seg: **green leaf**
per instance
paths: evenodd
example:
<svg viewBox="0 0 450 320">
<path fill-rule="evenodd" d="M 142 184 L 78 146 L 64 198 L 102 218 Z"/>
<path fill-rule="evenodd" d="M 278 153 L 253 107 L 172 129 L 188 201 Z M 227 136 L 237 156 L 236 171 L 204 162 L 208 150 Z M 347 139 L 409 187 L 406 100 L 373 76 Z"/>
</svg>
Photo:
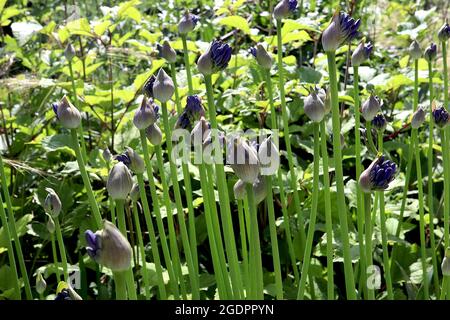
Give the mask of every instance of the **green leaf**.
<svg viewBox="0 0 450 320">
<path fill-rule="evenodd" d="M 27 230 L 27 224 L 31 222 L 33 218 L 33 214 L 26 214 L 18 220 L 16 222 L 16 230 L 19 237 L 19 238 L 25 234 Z M 6 232 L 4 231 L 4 227 L 0 227 L 0 248 L 7 248 L 8 244 L 8 242 L 12 240 L 6 237 Z"/>
<path fill-rule="evenodd" d="M 47 152 L 60 151 L 66 152 L 70 154 L 75 155 L 75 154 L 71 147 L 72 143 L 71 139 L 69 135 L 61 134 L 56 134 L 58 135 L 46 136 L 42 141 L 42 146 Z"/>
<path fill-rule="evenodd" d="M 243 18 L 239 16 L 230 16 L 222 18 L 216 20 L 217 23 L 223 25 L 242 30 L 245 34 L 250 34 L 250 28 L 248 22 Z"/>
</svg>

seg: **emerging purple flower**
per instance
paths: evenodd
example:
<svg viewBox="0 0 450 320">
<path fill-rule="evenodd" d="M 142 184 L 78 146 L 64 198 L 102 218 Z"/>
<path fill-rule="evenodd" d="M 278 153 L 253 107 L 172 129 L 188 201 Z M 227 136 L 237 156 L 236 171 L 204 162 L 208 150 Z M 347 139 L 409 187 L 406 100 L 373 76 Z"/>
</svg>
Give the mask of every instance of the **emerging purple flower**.
<svg viewBox="0 0 450 320">
<path fill-rule="evenodd" d="M 87 245 L 86 249 L 89 256 L 94 260 L 96 260 L 96 258 L 99 254 L 99 252 L 101 248 L 101 241 L 99 235 L 95 233 L 88 229 L 85 233 L 85 237 L 87 244 Z"/>
<path fill-rule="evenodd" d="M 156 79 L 157 78 L 153 75 L 151 75 L 146 81 L 143 86 L 143 90 L 144 94 L 146 94 L 149 98 L 153 98 L 153 86 Z"/>
<path fill-rule="evenodd" d="M 184 34 L 185 34 L 193 30 L 199 20 L 199 16 L 190 13 L 186 10 L 178 25 L 179 33 Z"/>
<path fill-rule="evenodd" d="M 250 52 L 256 59 L 256 56 L 257 52 L 255 47 L 251 47 L 249 50 L 249 54 Z"/>
<path fill-rule="evenodd" d="M 297 0 L 281 0 L 275 7 L 273 13 L 274 18 L 278 20 L 279 20 L 286 17 L 291 13 L 295 11 L 297 7 Z"/>
<path fill-rule="evenodd" d="M 256 59 L 259 65 L 265 69 L 270 70 L 272 66 L 273 62 L 272 58 L 261 43 L 259 43 L 254 47 L 250 48 L 249 51 Z"/>
<path fill-rule="evenodd" d="M 373 45 L 370 42 L 366 44 L 362 40 L 361 42 L 355 50 L 353 54 L 351 59 L 353 67 L 354 66 L 358 66 L 368 59 L 373 49 Z"/>
<path fill-rule="evenodd" d="M 379 131 L 383 131 L 386 129 L 387 123 L 386 119 L 382 113 L 379 113 L 372 119 L 371 123 L 374 128 Z"/>
<path fill-rule="evenodd" d="M 201 99 L 196 95 L 187 97 L 186 107 L 185 108 L 179 117 L 175 125 L 175 128 L 182 128 L 191 131 L 194 124 L 197 121 L 206 114 L 202 106 Z"/>
<path fill-rule="evenodd" d="M 58 114 L 57 112 L 59 103 L 58 105 L 58 102 L 54 102 L 56 103 L 52 103 L 52 108 L 55 114 L 57 119 L 59 120 Z"/>
<path fill-rule="evenodd" d="M 435 59 L 437 55 L 437 46 L 435 43 L 431 43 L 430 46 L 425 49 L 424 56 L 426 60 L 430 62 L 431 61 Z"/>
<path fill-rule="evenodd" d="M 450 24 L 449 26 L 447 19 L 444 24 L 440 29 L 438 33 L 438 37 L 440 41 L 445 42 L 450 38 Z"/>
<path fill-rule="evenodd" d="M 364 192 L 368 193 L 372 191 L 381 191 L 385 190 L 394 179 L 396 173 L 397 167 L 395 163 L 389 160 L 385 160 L 384 156 L 381 156 L 373 161 L 369 167 L 361 174 L 359 181 L 361 188 Z"/>
<path fill-rule="evenodd" d="M 342 43 L 346 42 L 350 42 L 358 36 L 358 29 L 360 25 L 361 21 L 359 19 L 355 20 L 346 13 L 336 11 L 329 26 L 323 31 L 322 36 L 322 43 L 323 47 L 326 52 L 333 52 L 337 50 Z"/>
<path fill-rule="evenodd" d="M 223 70 L 227 67 L 232 55 L 232 48 L 228 44 L 223 42 L 219 40 L 214 40 L 208 49 L 205 53 L 201 55 L 197 63 L 198 68 L 201 73 L 205 75 L 210 75 L 219 71 Z"/>
<path fill-rule="evenodd" d="M 449 122 L 449 113 L 442 105 L 438 107 L 437 108 L 434 101 L 432 111 L 433 117 L 435 124 L 441 128 L 445 127 Z"/>
</svg>

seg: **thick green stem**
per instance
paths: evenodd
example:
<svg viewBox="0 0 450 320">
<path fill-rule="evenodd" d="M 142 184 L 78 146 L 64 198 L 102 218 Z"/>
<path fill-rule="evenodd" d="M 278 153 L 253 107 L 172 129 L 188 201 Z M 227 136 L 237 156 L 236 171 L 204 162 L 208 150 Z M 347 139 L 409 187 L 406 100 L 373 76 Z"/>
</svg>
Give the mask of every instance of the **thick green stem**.
<svg viewBox="0 0 450 320">
<path fill-rule="evenodd" d="M 243 280 L 245 289 L 250 287 L 250 281 L 249 258 L 247 242 L 247 234 L 246 229 L 245 218 L 243 208 L 242 200 L 237 200 L 238 211 L 239 223 L 240 236 L 242 252 L 242 257 L 244 272 L 244 280 Z M 247 291 L 247 295 L 248 297 L 248 293 Z"/>
<path fill-rule="evenodd" d="M 53 233 L 50 233 L 51 243 L 53 259 L 56 271 L 57 282 L 58 284 L 60 280 L 61 282 L 61 274 L 60 274 L 58 258 L 57 254 L 55 237 Z"/>
<path fill-rule="evenodd" d="M 198 274 L 195 267 L 186 226 L 185 221 L 184 212 L 182 204 L 178 181 L 177 170 L 175 164 L 175 160 L 172 156 L 172 136 L 168 118 L 167 105 L 166 103 L 162 103 L 162 110 L 164 127 L 167 147 L 171 178 L 175 196 L 175 200 L 177 208 L 177 215 L 181 233 L 182 241 L 189 272 L 189 276 L 193 298 L 195 300 L 200 299 L 200 295 L 198 279 Z"/>
<path fill-rule="evenodd" d="M 145 164 L 149 183 L 153 206 L 153 211 L 156 217 L 157 225 L 165 262 L 169 275 L 171 289 L 175 299 L 179 300 L 179 295 L 178 278 L 175 272 L 171 256 L 168 245 L 166 233 L 161 214 L 160 207 L 153 176 L 153 168 L 150 159 L 145 130 L 140 130 L 140 139 L 143 150 Z M 151 216 L 149 212 L 144 211 L 148 231 L 151 229 Z M 180 266 L 179 259 L 178 250 L 176 247 L 176 239 L 174 240 L 175 248 L 173 248 L 172 256 L 177 257 L 178 266 Z M 170 232 L 171 225 L 173 230 L 173 222 L 169 227 L 169 232 Z M 169 217 L 169 211 L 167 211 L 167 217 Z"/>
<path fill-rule="evenodd" d="M 371 206 L 371 193 L 364 193 L 365 219 L 365 245 L 366 255 L 367 267 L 366 272 L 372 272 L 373 264 L 372 233 L 372 229 Z M 367 284 L 368 298 L 370 301 L 375 299 L 374 291 L 374 287 L 369 285 L 367 280 Z"/>
<path fill-rule="evenodd" d="M 236 299 L 240 299 L 244 297 L 241 275 L 238 260 L 237 251 L 231 215 L 230 203 L 223 162 L 215 163 L 215 166 L 221 211 L 221 215 L 225 237 L 225 245 L 231 272 L 232 286 L 234 297 Z M 213 134 L 213 142 L 216 147 L 215 150 L 220 150 L 217 131 L 218 127 L 216 116 L 216 110 L 214 100 L 211 76 L 208 75 L 203 78 L 205 78 L 205 82 L 207 94 L 208 108 L 212 129 L 214 129 Z"/>
<path fill-rule="evenodd" d="M 16 252 L 20 270 L 24 284 L 25 291 L 26 297 L 29 301 L 33 299 L 31 288 L 26 267 L 19 236 L 18 235 L 16 227 L 16 223 L 12 207 L 12 203 L 10 195 L 8 189 L 3 159 L 0 154 L 0 169 L 1 187 L 3 190 L 3 194 L 6 204 L 8 215 L 8 219 L 5 221 L 9 222 L 9 229 L 8 231 L 13 238 L 8 238 L 14 240 L 14 245 Z M 13 254 L 13 250 L 9 252 Z M 6 231 L 6 224 L 4 224 Z M 20 296 L 20 289 L 18 292 Z M 11 259 L 10 262 L 12 264 Z M 1 192 L 0 195 L 1 198 Z"/>
<path fill-rule="evenodd" d="M 333 228 L 331 200 L 330 192 L 329 169 L 328 159 L 327 142 L 327 137 L 325 125 L 325 119 L 320 123 L 321 145 L 322 168 L 323 170 L 323 181 L 324 191 L 325 211 L 326 234 L 327 240 L 326 248 L 327 256 L 327 300 L 334 300 L 334 277 L 333 254 Z"/>
<path fill-rule="evenodd" d="M 320 146 L 319 123 L 314 123 L 314 155 L 313 176 L 312 201 L 310 218 L 306 242 L 303 265 L 302 266 L 300 282 L 297 297 L 297 299 L 302 300 L 304 296 L 308 274 L 311 257 L 312 246 L 317 214 L 318 199 L 319 193 L 319 180 L 320 158 Z M 314 285 L 313 283 L 310 283 L 310 287 Z"/>
<path fill-rule="evenodd" d="M 56 235 L 57 237 L 58 246 L 61 258 L 63 270 L 64 278 L 65 282 L 69 283 L 69 279 L 68 266 L 67 259 L 64 242 L 58 217 L 56 217 L 55 219 L 54 217 Z"/>
<path fill-rule="evenodd" d="M 84 185 L 85 186 L 88 198 L 94 217 L 96 224 L 98 229 L 101 229 L 102 225 L 102 220 L 101 216 L 92 188 L 86 169 L 86 167 L 83 159 L 81 150 L 78 141 L 77 129 L 71 129 L 72 146 L 76 154 L 76 157 Z"/>
<path fill-rule="evenodd" d="M 305 232 L 303 219 L 300 208 L 300 202 L 297 187 L 297 178 L 296 171 L 294 164 L 289 132 L 289 121 L 287 111 L 284 84 L 284 71 L 282 59 L 282 51 L 281 20 L 277 18 L 277 37 L 278 69 L 279 85 L 281 108 L 283 123 L 283 131 L 285 140 L 290 176 L 290 185 L 293 191 L 294 199 L 295 212 L 297 212 L 298 218 L 298 225 L 300 232 L 300 252 L 304 253 L 305 239 Z"/>
<path fill-rule="evenodd" d="M 116 300 L 127 300 L 126 280 L 125 272 L 114 272 L 113 274 L 114 278 L 116 295 Z"/>
<path fill-rule="evenodd" d="M 350 253 L 350 249 L 348 233 L 347 210 L 345 200 L 342 161 L 342 152 L 340 138 L 340 117 L 338 99 L 338 89 L 336 69 L 335 52 L 327 52 L 331 98 L 332 112 L 333 140 L 333 148 L 335 168 L 336 178 L 337 200 L 337 207 L 339 215 L 341 236 L 343 248 L 344 266 L 347 300 L 356 300 L 356 295 L 352 264 Z"/>
<path fill-rule="evenodd" d="M 183 46 L 183 50 L 185 65 L 186 73 L 187 77 L 189 94 L 192 95 L 193 93 L 193 88 L 191 72 L 190 67 L 188 50 L 187 46 L 187 42 L 186 35 L 182 34 L 184 35 L 181 35 Z"/>
<path fill-rule="evenodd" d="M 295 255 L 294 248 L 292 240 L 290 224 L 287 207 L 287 200 L 285 196 L 282 174 L 281 170 L 278 167 L 277 174 L 277 182 L 279 187 L 283 218 L 284 220 L 284 225 L 286 236 L 286 240 L 288 245 L 288 249 L 293 271 L 294 273 L 295 283 L 299 283 L 299 273 L 297 268 Z M 272 79 L 271 81 L 270 69 L 265 71 L 266 76 L 268 97 L 270 107 L 271 119 L 271 127 L 272 131 L 278 130 L 277 126 L 276 113 L 274 105 L 273 92 Z"/>
</svg>

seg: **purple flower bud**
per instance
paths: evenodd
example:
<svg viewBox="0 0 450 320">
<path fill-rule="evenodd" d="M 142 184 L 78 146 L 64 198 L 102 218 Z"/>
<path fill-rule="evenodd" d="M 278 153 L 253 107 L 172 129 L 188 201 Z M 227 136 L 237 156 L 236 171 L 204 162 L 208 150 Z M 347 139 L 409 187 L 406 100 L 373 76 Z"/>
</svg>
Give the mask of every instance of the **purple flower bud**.
<svg viewBox="0 0 450 320">
<path fill-rule="evenodd" d="M 125 271 L 130 267 L 132 251 L 130 244 L 124 235 L 111 222 L 104 220 L 103 229 L 94 233 L 90 230 L 85 231 L 85 236 L 87 244 L 87 251 L 89 256 L 96 262 L 109 268 L 113 271 Z"/>
<path fill-rule="evenodd" d="M 322 100 L 314 90 L 312 90 L 310 94 L 304 99 L 304 109 L 305 113 L 309 118 L 311 120 L 314 122 L 318 122 L 322 121 L 322 120 L 326 114 L 326 109 L 324 104 Z"/>
<path fill-rule="evenodd" d="M 373 45 L 369 42 L 368 44 L 365 44 L 363 39 L 353 53 L 351 59 L 353 67 L 354 66 L 358 66 L 360 65 L 368 59 L 373 49 Z"/>
<path fill-rule="evenodd" d="M 358 29 L 360 25 L 360 20 L 355 20 L 346 13 L 336 11 L 333 16 L 332 20 L 329 26 L 323 31 L 322 36 L 322 45 L 325 52 L 333 52 L 337 50 L 341 44 L 345 42 L 349 42 L 358 36 Z"/>
<path fill-rule="evenodd" d="M 172 63 L 176 62 L 176 53 L 174 49 L 173 50 L 168 41 L 169 40 L 164 40 L 163 44 L 162 46 L 158 44 L 157 47 L 159 54 L 160 57 L 165 59 L 167 62 Z"/>
<path fill-rule="evenodd" d="M 387 124 L 386 118 L 384 117 L 383 113 L 378 113 L 371 121 L 372 126 L 378 131 L 379 131 L 383 132 L 386 128 Z"/>
<path fill-rule="evenodd" d="M 250 48 L 250 52 L 256 59 L 256 60 L 260 66 L 267 70 L 270 70 L 273 64 L 273 60 L 269 53 L 266 50 L 262 44 L 258 43 L 255 48 Z"/>
<path fill-rule="evenodd" d="M 111 197 L 115 200 L 125 200 L 131 190 L 133 183 L 131 175 L 129 170 L 125 164 L 119 161 L 110 171 L 106 187 Z M 129 160 L 131 164 L 131 159 L 129 159 Z"/>
<path fill-rule="evenodd" d="M 431 61 L 435 59 L 437 55 L 437 46 L 435 43 L 431 43 L 429 47 L 427 47 L 424 53 L 424 56 L 426 60 L 430 62 Z"/>
<path fill-rule="evenodd" d="M 191 131 L 194 123 L 200 119 L 201 117 L 205 116 L 205 111 L 202 106 L 201 99 L 196 95 L 191 95 L 193 96 L 188 96 L 186 102 L 186 106 L 177 120 L 175 127 L 176 129 L 180 128 L 185 129 Z"/>
<path fill-rule="evenodd" d="M 422 51 L 420 47 L 420 44 L 416 41 L 418 40 L 414 40 L 411 44 L 409 48 L 409 54 L 411 58 L 415 60 L 419 59 L 422 55 Z"/>
<path fill-rule="evenodd" d="M 161 68 L 158 73 L 155 81 L 153 87 L 153 91 L 154 97 L 160 101 L 162 103 L 169 101 L 174 93 L 175 88 L 172 80 L 162 68 Z"/>
<path fill-rule="evenodd" d="M 116 156 L 116 160 L 117 160 L 123 163 L 131 170 L 136 174 L 140 174 L 144 173 L 145 169 L 145 165 L 144 161 L 140 155 L 135 152 L 132 148 L 128 147 L 126 147 L 126 151 L 122 154 Z"/>
<path fill-rule="evenodd" d="M 251 183 L 253 184 L 259 175 L 260 171 L 260 164 L 257 152 L 255 148 L 251 147 L 247 141 L 239 137 L 234 137 L 228 141 L 227 146 L 227 162 L 231 167 L 234 171 L 238 178 L 242 180 L 246 183 Z"/>
<path fill-rule="evenodd" d="M 138 184 L 136 183 L 135 183 L 130 193 L 130 197 L 133 202 L 137 202 L 139 200 L 140 196 L 140 189 Z"/>
<path fill-rule="evenodd" d="M 103 157 L 106 162 L 110 162 L 112 158 L 112 155 L 109 149 L 109 148 L 106 147 L 103 151 L 102 154 Z"/>
<path fill-rule="evenodd" d="M 49 233 L 53 234 L 55 231 L 56 226 L 55 225 L 54 221 L 50 214 L 47 214 L 48 218 L 48 220 L 46 226 L 47 229 Z"/>
<path fill-rule="evenodd" d="M 450 37 L 450 27 L 447 20 L 446 20 L 444 24 L 440 29 L 438 32 L 438 39 L 442 42 L 446 42 Z"/>
<path fill-rule="evenodd" d="M 203 75 L 210 75 L 219 71 L 223 70 L 227 67 L 232 55 L 232 51 L 231 47 L 227 44 L 219 40 L 214 40 L 211 44 L 207 51 L 201 55 L 197 63 L 198 69 Z"/>
<path fill-rule="evenodd" d="M 157 121 L 157 116 L 155 113 L 153 100 L 151 98 L 150 102 L 145 98 L 147 97 L 143 97 L 141 104 L 141 105 L 137 110 L 133 118 L 133 122 L 136 127 L 140 130 L 142 130 L 146 128 Z"/>
<path fill-rule="evenodd" d="M 69 129 L 74 129 L 79 127 L 81 123 L 81 115 L 79 111 L 69 100 L 65 95 L 59 103 L 53 103 L 52 106 L 53 110 L 55 113 L 57 118 L 63 126 Z"/>
<path fill-rule="evenodd" d="M 364 102 L 361 108 L 361 113 L 365 120 L 368 121 L 372 121 L 373 119 L 381 109 L 381 104 L 380 99 L 372 94 L 371 94 L 369 98 Z"/>
<path fill-rule="evenodd" d="M 435 102 L 433 100 L 433 106 L 432 110 L 433 118 L 435 123 L 438 127 L 443 128 L 449 123 L 449 112 L 445 109 L 443 105 L 441 105 L 437 107 L 436 106 Z"/>
<path fill-rule="evenodd" d="M 396 164 L 389 160 L 385 160 L 383 155 L 373 161 L 369 167 L 365 170 L 362 173 L 359 180 L 359 184 L 364 193 L 368 193 L 374 191 L 382 191 L 388 188 L 389 184 L 394 180 L 397 168 Z"/>
<path fill-rule="evenodd" d="M 194 146 L 202 146 L 205 140 L 210 132 L 210 125 L 203 116 L 201 116 L 199 121 L 197 121 L 193 128 L 191 132 L 191 142 L 192 140 Z"/>
<path fill-rule="evenodd" d="M 297 0 L 281 0 L 275 7 L 273 13 L 274 18 L 278 20 L 279 20 L 286 17 L 291 13 L 295 11 L 297 7 Z"/>
<path fill-rule="evenodd" d="M 68 61 L 71 61 L 76 54 L 76 52 L 74 47 L 70 42 L 66 47 L 64 51 L 64 55 Z"/>
<path fill-rule="evenodd" d="M 151 75 L 146 81 L 143 86 L 143 90 L 144 94 L 146 94 L 148 98 L 153 98 L 153 87 L 156 80 L 156 77 L 153 75 Z"/>
<path fill-rule="evenodd" d="M 417 111 L 413 113 L 411 123 L 411 127 L 415 129 L 419 128 L 424 122 L 425 120 L 426 114 L 425 110 L 421 107 L 420 107 L 416 110 Z"/>
<path fill-rule="evenodd" d="M 162 141 L 162 133 L 159 127 L 155 122 L 154 124 L 150 125 L 146 130 L 146 136 L 150 143 L 154 146 L 160 145 Z"/>
<path fill-rule="evenodd" d="M 255 181 L 252 186 L 252 188 L 254 195 L 255 199 L 255 203 L 258 204 L 262 202 L 267 196 L 267 177 L 265 176 L 260 175 Z M 239 179 L 235 184 L 233 188 L 234 195 L 237 200 L 242 200 L 246 197 L 247 193 L 246 192 L 246 184 L 243 180 Z"/>
<path fill-rule="evenodd" d="M 280 162 L 280 158 L 279 151 L 277 147 L 273 141 L 272 136 L 267 137 L 261 144 L 261 145 L 258 149 L 258 157 L 260 162 L 261 168 L 261 175 L 272 175 L 276 173 L 279 167 Z"/>
<path fill-rule="evenodd" d="M 185 34 L 193 30 L 199 20 L 199 16 L 190 13 L 186 10 L 178 25 L 178 29 L 180 34 Z"/>
<path fill-rule="evenodd" d="M 61 212 L 62 206 L 60 199 L 56 192 L 51 188 L 45 188 L 48 194 L 47 195 L 43 206 L 45 211 L 50 215 L 55 218 L 59 216 L 60 212 Z"/>
</svg>

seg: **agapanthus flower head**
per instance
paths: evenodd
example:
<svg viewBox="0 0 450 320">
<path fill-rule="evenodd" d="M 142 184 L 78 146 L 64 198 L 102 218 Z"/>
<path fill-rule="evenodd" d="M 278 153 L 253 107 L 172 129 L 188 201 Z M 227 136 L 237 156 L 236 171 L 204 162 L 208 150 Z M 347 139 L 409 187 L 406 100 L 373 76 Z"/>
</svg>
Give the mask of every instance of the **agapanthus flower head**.
<svg viewBox="0 0 450 320">
<path fill-rule="evenodd" d="M 191 95 L 193 96 L 188 96 L 186 101 L 186 105 L 184 109 L 177 120 L 175 126 L 176 130 L 178 128 L 186 129 L 191 131 L 195 122 L 198 121 L 201 117 L 205 116 L 205 111 L 202 105 L 201 98 L 196 95 Z"/>
<path fill-rule="evenodd" d="M 286 17 L 291 13 L 292 13 L 296 10 L 297 6 L 297 0 L 281 0 L 275 7 L 273 13 L 274 18 L 278 20 Z"/>
<path fill-rule="evenodd" d="M 439 29 L 438 34 L 438 39 L 443 42 L 446 42 L 450 37 L 450 24 L 449 26 L 448 21 L 446 18 L 446 20 L 442 27 Z"/>
<path fill-rule="evenodd" d="M 260 203 L 267 197 L 267 176 L 260 175 L 255 181 L 252 186 L 253 193 L 254 195 L 256 205 Z M 235 184 L 233 188 L 235 199 L 239 200 L 243 200 L 247 195 L 246 188 L 246 184 L 243 180 L 239 179 Z"/>
<path fill-rule="evenodd" d="M 117 162 L 111 170 L 109 174 L 107 182 L 106 187 L 110 196 L 115 200 L 125 200 L 131 190 L 133 183 L 131 175 L 129 170 L 125 164 L 121 162 Z M 131 164 L 131 159 L 124 161 L 130 161 Z"/>
<path fill-rule="evenodd" d="M 313 89 L 310 93 L 304 100 L 304 111 L 308 118 L 314 122 L 318 122 L 322 121 L 322 120 L 326 114 L 326 110 L 324 102 L 322 100 L 315 89 Z"/>
<path fill-rule="evenodd" d="M 143 98 L 140 106 L 136 111 L 133 118 L 133 122 L 136 127 L 140 130 L 142 130 L 146 128 L 157 121 L 157 113 L 155 113 L 155 108 L 154 104 L 153 99 L 147 100 L 148 99 L 144 96 Z"/>
<path fill-rule="evenodd" d="M 187 10 L 186 10 L 178 25 L 178 29 L 180 34 L 185 34 L 193 30 L 200 18 L 196 15 L 192 14 Z"/>
<path fill-rule="evenodd" d="M 427 47 L 424 53 L 424 56 L 427 61 L 432 61 L 436 58 L 437 54 L 437 46 L 435 43 L 431 43 L 429 47 Z"/>
<path fill-rule="evenodd" d="M 81 123 L 81 115 L 79 111 L 69 100 L 66 95 L 57 103 L 53 103 L 52 106 L 54 112 L 57 118 L 63 126 L 69 129 L 74 129 L 79 127 Z"/>
<path fill-rule="evenodd" d="M 256 60 L 260 66 L 267 70 L 270 70 L 273 64 L 273 60 L 272 58 L 261 43 L 259 43 L 254 47 L 250 48 L 250 52 L 256 59 Z"/>
<path fill-rule="evenodd" d="M 417 40 L 413 40 L 409 48 L 409 54 L 411 58 L 415 60 L 419 59 L 422 55 L 422 51 L 420 47 L 420 45 Z"/>
<path fill-rule="evenodd" d="M 353 53 L 351 58 L 352 64 L 352 66 L 359 66 L 369 58 L 371 53 L 373 49 L 373 45 L 370 42 L 366 44 L 365 45 L 364 40 L 362 40 Z"/>
<path fill-rule="evenodd" d="M 230 138 L 227 142 L 227 162 L 231 167 L 234 171 L 238 178 L 242 180 L 246 183 L 254 183 L 260 173 L 260 164 L 258 156 L 257 150 L 248 143 L 248 141 L 238 136 Z"/>
<path fill-rule="evenodd" d="M 151 125 L 145 130 L 146 136 L 150 143 L 154 146 L 160 145 L 162 141 L 162 134 L 161 130 L 157 124 L 155 123 Z"/>
<path fill-rule="evenodd" d="M 449 124 L 450 119 L 449 114 L 449 113 L 445 108 L 443 105 L 437 106 L 435 101 L 433 101 L 432 106 L 432 113 L 435 124 L 439 127 L 442 128 Z"/>
<path fill-rule="evenodd" d="M 154 98 L 158 99 L 161 103 L 164 103 L 170 100 L 174 93 L 175 88 L 172 80 L 162 68 L 161 68 L 158 73 L 155 81 L 153 85 L 153 92 Z"/>
<path fill-rule="evenodd" d="M 358 29 L 360 25 L 360 20 L 355 20 L 346 13 L 336 11 L 333 16 L 332 20 L 329 26 L 323 31 L 322 36 L 322 45 L 325 52 L 333 52 L 337 50 L 344 42 L 349 42 L 358 36 Z"/>
<path fill-rule="evenodd" d="M 411 127 L 415 129 L 419 128 L 424 122 L 425 121 L 426 113 L 424 109 L 425 108 L 420 107 L 413 113 L 411 121 Z"/>
<path fill-rule="evenodd" d="M 374 191 L 382 191 L 388 188 L 389 184 L 394 180 L 397 168 L 396 164 L 390 160 L 385 160 L 384 155 L 374 160 L 368 168 L 362 172 L 359 180 L 359 184 L 362 190 L 367 193 Z"/>
<path fill-rule="evenodd" d="M 130 147 L 126 147 L 126 151 L 122 154 L 116 156 L 116 160 L 117 160 L 123 163 L 131 170 L 136 174 L 140 174 L 144 173 L 145 169 L 145 164 L 143 158 L 131 148 Z"/>
<path fill-rule="evenodd" d="M 167 62 L 172 63 L 176 62 L 176 54 L 175 50 L 171 47 L 169 41 L 165 39 L 162 45 L 158 44 L 157 43 L 157 47 L 159 54 L 160 57 L 165 59 Z"/>
<path fill-rule="evenodd" d="M 197 62 L 198 70 L 204 75 L 210 75 L 219 71 L 223 70 L 227 67 L 232 55 L 232 48 L 228 44 L 223 42 L 219 40 L 214 40 L 211 44 L 207 51 L 201 55 Z"/>
<path fill-rule="evenodd" d="M 376 115 L 375 116 L 371 121 L 372 126 L 378 131 L 384 132 L 383 131 L 386 129 L 387 123 L 385 116 L 381 112 Z"/>
<path fill-rule="evenodd" d="M 47 190 L 47 195 L 45 199 L 44 204 L 43 206 L 45 211 L 50 215 L 55 218 L 58 217 L 61 211 L 62 207 L 62 205 L 59 197 L 55 190 L 51 188 L 45 188 L 46 192 Z"/>
<path fill-rule="evenodd" d="M 131 246 L 126 238 L 115 225 L 104 219 L 103 229 L 96 232 L 95 233 L 90 230 L 85 231 L 85 237 L 87 244 L 87 253 L 94 261 L 109 268 L 113 271 L 125 271 L 130 267 L 132 251 Z"/>
<path fill-rule="evenodd" d="M 148 96 L 146 97 L 153 98 L 153 90 L 154 82 L 156 81 L 156 77 L 153 75 L 151 75 L 146 81 L 143 86 L 143 93 Z"/>
<path fill-rule="evenodd" d="M 363 117 L 366 121 L 372 121 L 373 119 L 381 109 L 381 100 L 376 96 L 372 94 L 371 94 L 368 99 L 364 102 L 361 108 L 361 113 Z"/>
</svg>

